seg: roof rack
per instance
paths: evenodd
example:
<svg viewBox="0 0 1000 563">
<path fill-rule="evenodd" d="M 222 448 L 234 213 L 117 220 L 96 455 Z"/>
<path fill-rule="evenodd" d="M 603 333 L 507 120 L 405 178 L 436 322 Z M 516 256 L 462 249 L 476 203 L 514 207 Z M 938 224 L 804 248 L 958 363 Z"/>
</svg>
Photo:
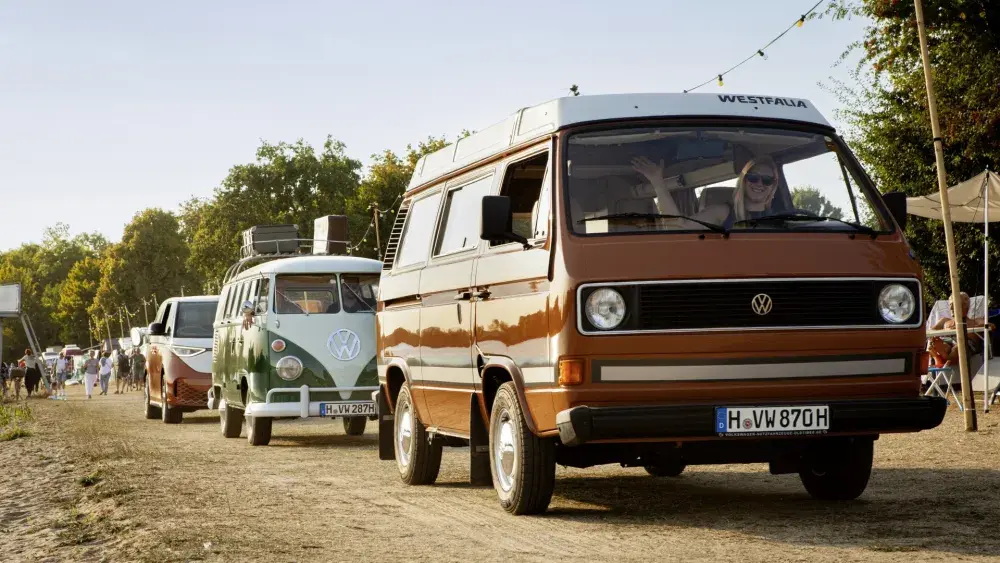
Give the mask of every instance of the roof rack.
<svg viewBox="0 0 1000 563">
<path fill-rule="evenodd" d="M 278 239 L 265 241 L 267 245 L 274 244 L 275 252 L 271 253 L 261 253 L 255 252 L 253 243 L 241 245 L 240 252 L 241 258 L 227 269 L 222 282 L 223 286 L 227 284 L 240 273 L 244 271 L 252 264 L 283 258 L 319 255 L 323 256 L 328 254 L 316 254 L 311 251 L 315 241 L 311 239 L 294 238 L 290 239 Z M 297 249 L 293 252 L 281 252 L 282 243 L 293 243 L 297 243 Z M 350 241 L 329 241 L 329 242 L 349 245 Z M 260 246 L 262 242 L 257 242 L 256 246 Z"/>
</svg>

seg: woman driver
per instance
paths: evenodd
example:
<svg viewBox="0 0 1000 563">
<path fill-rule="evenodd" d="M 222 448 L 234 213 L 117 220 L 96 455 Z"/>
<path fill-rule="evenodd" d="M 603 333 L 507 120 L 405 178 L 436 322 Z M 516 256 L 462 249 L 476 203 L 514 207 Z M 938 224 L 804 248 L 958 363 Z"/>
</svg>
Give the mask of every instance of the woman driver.
<svg viewBox="0 0 1000 563">
<path fill-rule="evenodd" d="M 693 218 L 719 225 L 727 229 L 731 228 L 735 222 L 757 218 L 766 215 L 775 196 L 779 179 L 777 166 L 769 156 L 761 156 L 748 161 L 737 178 L 732 204 L 721 204 L 710 206 L 698 212 Z M 681 215 L 663 177 L 664 169 L 662 160 L 658 165 L 645 157 L 638 157 L 632 160 L 633 168 L 650 182 L 657 196 L 656 203 L 660 214 Z M 690 227 L 697 228 L 697 224 Z"/>
</svg>

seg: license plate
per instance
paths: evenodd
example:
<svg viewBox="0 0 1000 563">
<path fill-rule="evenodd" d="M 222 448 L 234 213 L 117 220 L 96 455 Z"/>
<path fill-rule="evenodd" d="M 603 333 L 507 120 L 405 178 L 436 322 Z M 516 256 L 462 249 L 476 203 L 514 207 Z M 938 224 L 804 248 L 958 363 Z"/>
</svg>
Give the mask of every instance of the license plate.
<svg viewBox="0 0 1000 563">
<path fill-rule="evenodd" d="M 377 415 L 377 410 L 374 402 L 366 402 L 363 401 L 359 402 L 323 403 L 319 404 L 321 417 L 332 416 L 372 416 Z"/>
<path fill-rule="evenodd" d="M 715 429 L 719 435 L 761 436 L 766 435 L 799 435 L 824 433 L 830 429 L 830 418 L 829 407 L 824 405 L 810 406 L 742 407 L 717 407 Z"/>
</svg>

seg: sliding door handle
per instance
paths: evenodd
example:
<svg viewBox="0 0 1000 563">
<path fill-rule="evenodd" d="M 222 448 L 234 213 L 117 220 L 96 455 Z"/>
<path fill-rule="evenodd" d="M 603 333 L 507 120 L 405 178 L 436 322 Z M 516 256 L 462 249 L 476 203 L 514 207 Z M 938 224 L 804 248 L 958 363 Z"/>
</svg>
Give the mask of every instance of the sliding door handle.
<svg viewBox="0 0 1000 563">
<path fill-rule="evenodd" d="M 454 300 L 458 301 L 465 300 L 470 300 L 473 295 L 471 291 L 465 290 L 467 291 L 460 291 L 454 296 Z"/>
<path fill-rule="evenodd" d="M 490 298 L 491 292 L 487 289 L 483 289 L 474 292 L 470 295 L 474 298 L 482 300 Z"/>
</svg>

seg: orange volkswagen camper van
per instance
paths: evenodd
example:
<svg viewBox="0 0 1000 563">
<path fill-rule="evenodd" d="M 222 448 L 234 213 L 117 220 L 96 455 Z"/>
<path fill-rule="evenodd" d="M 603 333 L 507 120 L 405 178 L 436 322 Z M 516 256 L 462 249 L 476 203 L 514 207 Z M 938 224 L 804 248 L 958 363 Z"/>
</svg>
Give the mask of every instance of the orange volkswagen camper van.
<svg viewBox="0 0 1000 563">
<path fill-rule="evenodd" d="M 646 94 L 571 97 L 532 107 L 420 160 L 400 207 L 385 260 L 377 319 L 381 458 L 393 459 L 406 484 L 429 484 L 436 479 L 444 446 L 469 445 L 471 481 L 494 486 L 504 509 L 513 513 L 541 513 L 551 501 L 556 463 L 577 468 L 612 463 L 644 468 L 651 476 L 676 476 L 692 464 L 769 463 L 772 473 L 798 473 L 808 494 L 820 499 L 852 499 L 863 493 L 871 473 L 874 443 L 881 433 L 918 431 L 939 425 L 946 401 L 919 395 L 924 342 L 921 271 L 903 236 L 905 201 L 901 194 L 882 194 L 832 127 L 808 100 L 756 95 Z"/>
</svg>

